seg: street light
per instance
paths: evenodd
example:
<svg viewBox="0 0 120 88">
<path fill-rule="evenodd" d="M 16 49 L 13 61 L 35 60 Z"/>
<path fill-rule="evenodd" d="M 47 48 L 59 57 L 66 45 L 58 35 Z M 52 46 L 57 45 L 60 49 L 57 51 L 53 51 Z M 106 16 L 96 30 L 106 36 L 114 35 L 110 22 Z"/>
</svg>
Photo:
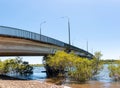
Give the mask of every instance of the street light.
<svg viewBox="0 0 120 88">
<path fill-rule="evenodd" d="M 65 16 L 66 17 L 60 17 L 63 18 L 67 18 L 68 22 L 68 34 L 69 46 L 69 51 L 67 52 L 70 52 L 71 41 L 71 37 L 70 26 L 70 21 L 69 17 Z"/>
<path fill-rule="evenodd" d="M 46 21 L 44 21 L 40 23 L 40 41 L 41 39 L 41 28 L 42 24 L 46 23 Z"/>
<path fill-rule="evenodd" d="M 88 39 L 86 43 L 87 53 L 88 51 Z"/>
</svg>

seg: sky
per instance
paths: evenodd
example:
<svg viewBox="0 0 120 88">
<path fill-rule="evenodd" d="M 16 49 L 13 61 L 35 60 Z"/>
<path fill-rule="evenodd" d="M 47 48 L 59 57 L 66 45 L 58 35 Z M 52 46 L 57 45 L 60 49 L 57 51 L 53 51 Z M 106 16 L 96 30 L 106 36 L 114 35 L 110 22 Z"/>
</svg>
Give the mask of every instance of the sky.
<svg viewBox="0 0 120 88">
<path fill-rule="evenodd" d="M 120 0 L 0 0 L 0 25 L 18 28 L 34 32 L 39 33 L 40 29 L 40 24 L 45 21 L 47 22 L 41 25 L 42 33 L 42 34 L 62 41 L 68 43 L 68 30 L 67 26 L 68 18 L 70 19 L 71 35 L 71 42 L 73 45 L 83 49 L 86 50 L 87 42 L 88 40 L 88 48 L 89 52 L 93 53 L 96 51 L 100 51 L 103 55 L 102 59 L 120 59 L 120 31 Z M 61 18 L 64 17 L 66 18 Z M 38 60 L 37 58 L 36 61 Z"/>
<path fill-rule="evenodd" d="M 21 56 L 19 57 L 23 60 L 21 61 L 29 62 L 29 64 L 43 64 L 43 56 Z M 4 57 L 0 57 L 0 60 L 5 61 L 3 60 L 10 59 L 14 59 L 18 57 L 16 56 L 8 56 L 10 57 L 6 56 L 8 57 L 5 56 Z"/>
</svg>

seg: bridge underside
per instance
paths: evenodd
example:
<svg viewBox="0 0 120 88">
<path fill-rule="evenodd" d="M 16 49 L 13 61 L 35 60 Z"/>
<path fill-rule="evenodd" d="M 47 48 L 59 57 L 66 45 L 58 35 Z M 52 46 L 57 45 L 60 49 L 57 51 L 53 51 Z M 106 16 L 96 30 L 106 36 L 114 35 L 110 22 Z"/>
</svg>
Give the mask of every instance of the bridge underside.
<svg viewBox="0 0 120 88">
<path fill-rule="evenodd" d="M 29 40 L 17 38 L 10 37 L 0 36 L 0 56 L 42 56 L 50 54 L 54 54 L 56 50 L 65 50 L 61 47 L 60 47 L 48 44 L 44 44 L 39 42 Z"/>
<path fill-rule="evenodd" d="M 0 56 L 44 56 L 49 54 L 41 53 L 35 53 L 29 52 L 25 53 L 27 52 L 23 52 L 17 51 L 19 52 L 14 51 L 12 52 L 3 52 L 5 53 L 1 52 L 3 53 L 0 52 Z"/>
</svg>

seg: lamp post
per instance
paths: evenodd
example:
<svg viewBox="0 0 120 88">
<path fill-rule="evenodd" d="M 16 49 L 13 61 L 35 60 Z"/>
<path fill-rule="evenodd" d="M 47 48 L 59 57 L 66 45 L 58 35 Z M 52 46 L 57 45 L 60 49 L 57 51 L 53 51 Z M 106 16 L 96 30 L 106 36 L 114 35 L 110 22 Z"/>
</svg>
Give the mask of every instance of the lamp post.
<svg viewBox="0 0 120 88">
<path fill-rule="evenodd" d="M 88 39 L 86 43 L 87 53 L 88 51 Z"/>
<path fill-rule="evenodd" d="M 71 36 L 70 25 L 70 21 L 69 17 L 66 16 L 61 18 L 67 18 L 68 22 L 68 35 L 69 45 L 68 52 L 70 52 L 71 40 Z"/>
<path fill-rule="evenodd" d="M 46 21 L 44 21 L 40 23 L 40 41 L 41 39 L 41 28 L 42 24 L 46 23 Z"/>
</svg>

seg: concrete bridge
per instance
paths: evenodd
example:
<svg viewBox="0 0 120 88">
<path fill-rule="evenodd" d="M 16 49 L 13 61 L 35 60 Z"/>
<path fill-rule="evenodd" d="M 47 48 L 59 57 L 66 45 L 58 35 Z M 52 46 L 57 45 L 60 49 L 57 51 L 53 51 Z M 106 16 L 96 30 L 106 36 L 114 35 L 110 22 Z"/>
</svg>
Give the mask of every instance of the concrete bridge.
<svg viewBox="0 0 120 88">
<path fill-rule="evenodd" d="M 54 54 L 57 50 L 61 50 L 68 51 L 68 50 L 72 51 L 76 54 L 82 57 L 86 57 L 90 59 L 94 56 L 90 53 L 84 50 L 74 46 L 68 44 L 58 40 L 42 35 L 28 31 L 20 29 L 8 27 L 2 26 L 0 26 L 0 56 L 44 56 L 44 60 L 48 59 L 47 58 L 46 56 L 50 54 Z M 58 74 L 59 72 L 59 70 L 56 70 L 46 64 L 45 66 L 46 70 L 46 73 L 48 77 L 54 76 Z"/>
<path fill-rule="evenodd" d="M 53 54 L 58 50 L 67 50 L 68 48 L 72 51 L 73 51 L 78 55 L 82 57 L 92 58 L 93 56 L 92 54 L 84 50 L 74 46 L 68 44 L 58 40 L 42 35 L 28 31 L 20 29 L 3 26 L 0 26 L 0 56 L 40 56 L 40 55 L 44 56 L 49 54 Z"/>
</svg>

